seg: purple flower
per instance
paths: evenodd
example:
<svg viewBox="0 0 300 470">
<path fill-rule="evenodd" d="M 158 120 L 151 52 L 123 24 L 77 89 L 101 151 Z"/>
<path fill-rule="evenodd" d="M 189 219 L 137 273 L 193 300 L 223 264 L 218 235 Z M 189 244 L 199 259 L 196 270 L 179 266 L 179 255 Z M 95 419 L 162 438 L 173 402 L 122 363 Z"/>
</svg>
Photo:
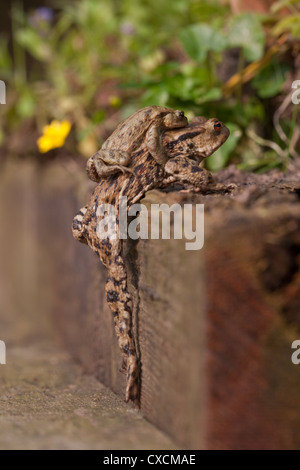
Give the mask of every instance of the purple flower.
<svg viewBox="0 0 300 470">
<path fill-rule="evenodd" d="M 54 17 L 54 13 L 52 9 L 47 7 L 40 7 L 36 9 L 35 12 L 41 19 L 47 22 L 51 22 L 52 21 Z"/>
<path fill-rule="evenodd" d="M 29 24 L 39 32 L 45 32 L 45 27 L 49 25 L 50 25 L 53 20 L 54 16 L 54 13 L 52 9 L 47 7 L 40 7 L 33 11 L 34 12 L 29 15 Z"/>
<path fill-rule="evenodd" d="M 136 32 L 135 28 L 132 24 L 132 23 L 126 21 L 122 23 L 121 22 L 120 29 L 121 33 L 125 35 L 134 35 Z"/>
</svg>

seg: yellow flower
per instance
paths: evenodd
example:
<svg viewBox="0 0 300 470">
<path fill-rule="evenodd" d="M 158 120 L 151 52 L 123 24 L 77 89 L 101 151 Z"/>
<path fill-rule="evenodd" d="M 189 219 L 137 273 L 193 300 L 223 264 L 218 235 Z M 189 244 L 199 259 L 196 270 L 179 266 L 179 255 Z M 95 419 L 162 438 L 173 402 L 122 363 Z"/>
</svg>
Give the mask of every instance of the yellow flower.
<svg viewBox="0 0 300 470">
<path fill-rule="evenodd" d="M 43 128 L 43 135 L 37 140 L 38 148 L 41 153 L 45 153 L 54 148 L 63 147 L 65 140 L 69 133 L 71 128 L 71 123 L 68 121 L 63 121 L 61 122 L 54 120 L 51 123 Z"/>
<path fill-rule="evenodd" d="M 118 96 L 114 95 L 111 95 L 109 98 L 109 105 L 114 108 L 118 108 L 122 104 L 121 100 Z"/>
</svg>

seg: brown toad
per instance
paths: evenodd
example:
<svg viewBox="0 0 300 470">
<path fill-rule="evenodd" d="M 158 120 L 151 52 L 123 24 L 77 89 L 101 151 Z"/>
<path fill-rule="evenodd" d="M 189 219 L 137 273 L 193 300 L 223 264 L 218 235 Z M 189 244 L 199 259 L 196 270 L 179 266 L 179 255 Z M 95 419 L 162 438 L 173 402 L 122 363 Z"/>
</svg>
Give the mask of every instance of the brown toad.
<svg viewBox="0 0 300 470">
<path fill-rule="evenodd" d="M 87 171 L 91 180 L 98 182 L 103 177 L 122 171 L 132 172 L 131 168 L 127 168 L 130 162 L 130 156 L 144 144 L 152 156 L 158 163 L 164 164 L 168 160 L 168 156 L 161 141 L 162 130 L 173 129 L 186 126 L 188 123 L 183 111 L 170 109 L 157 106 L 149 106 L 137 111 L 119 124 L 115 130 L 102 146 L 88 161 L 87 166 Z"/>
<path fill-rule="evenodd" d="M 161 161 L 165 161 L 165 154 L 169 158 L 165 164 L 159 162 L 154 158 L 149 148 L 149 132 L 143 133 L 141 139 L 130 154 L 127 164 L 130 171 L 111 175 L 100 179 L 94 164 L 95 157 L 89 162 L 88 170 L 93 179 L 101 180 L 94 191 L 89 203 L 78 212 L 73 221 L 73 234 L 76 239 L 89 245 L 97 254 L 108 270 L 108 276 L 106 284 L 107 301 L 113 313 L 114 322 L 119 345 L 123 356 L 123 366 L 127 371 L 126 401 L 131 400 L 138 403 L 139 395 L 139 363 L 132 326 L 132 302 L 127 286 L 127 275 L 126 268 L 122 255 L 123 240 L 119 238 L 119 198 L 127 195 L 127 208 L 141 199 L 149 189 L 161 188 L 178 181 L 190 184 L 204 192 L 210 192 L 224 189 L 224 186 L 215 184 L 210 173 L 199 167 L 199 162 L 210 155 L 224 143 L 229 135 L 229 131 L 224 124 L 214 118 L 206 120 L 203 116 L 192 119 L 190 124 L 184 127 L 175 129 L 168 129 L 160 122 L 158 126 L 159 132 L 154 138 L 156 151 L 162 148 Z M 100 234 L 99 227 L 106 209 L 106 203 L 114 207 L 116 217 L 115 236 Z M 127 139 L 126 135 L 130 136 L 132 122 L 130 118 L 117 128 L 122 130 L 124 138 L 109 142 L 119 150 L 127 152 L 131 144 Z M 156 119 L 161 120 L 166 116 L 166 108 L 154 107 Z M 119 167 L 113 171 L 120 171 Z"/>
</svg>

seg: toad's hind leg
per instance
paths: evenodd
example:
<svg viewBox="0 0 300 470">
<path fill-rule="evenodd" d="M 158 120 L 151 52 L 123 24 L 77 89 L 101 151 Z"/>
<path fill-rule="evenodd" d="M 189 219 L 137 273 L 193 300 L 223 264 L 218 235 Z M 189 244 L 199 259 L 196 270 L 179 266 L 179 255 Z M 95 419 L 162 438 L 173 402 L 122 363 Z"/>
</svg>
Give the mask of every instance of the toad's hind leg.
<svg viewBox="0 0 300 470">
<path fill-rule="evenodd" d="M 115 238 L 111 237 L 97 238 L 94 230 L 92 235 L 88 233 L 86 223 L 90 216 L 90 206 L 86 206 L 78 212 L 73 221 L 73 234 L 76 239 L 91 246 L 108 270 L 108 277 L 106 283 L 106 292 L 108 304 L 113 313 L 114 323 L 119 346 L 121 350 L 123 358 L 123 369 L 127 370 L 126 397 L 126 401 L 132 400 L 135 404 L 139 402 L 139 367 L 132 327 L 132 301 L 127 286 L 127 274 L 125 265 L 121 255 L 122 244 L 118 236 Z M 118 227 L 118 217 L 116 221 Z"/>
<path fill-rule="evenodd" d="M 137 403 L 139 399 L 139 367 L 135 343 L 133 335 L 132 314 L 132 300 L 127 288 L 127 274 L 124 262 L 120 254 L 120 242 L 116 241 L 115 247 L 113 239 L 111 242 L 111 263 L 108 265 L 109 273 L 106 284 L 106 290 L 107 300 L 113 313 L 116 335 L 117 333 L 118 343 L 122 353 L 123 359 L 123 368 L 127 368 L 126 401 L 132 400 Z"/>
<path fill-rule="evenodd" d="M 128 152 L 117 149 L 101 149 L 91 157 L 90 157 L 87 163 L 86 168 L 87 173 L 90 179 L 96 182 L 99 182 L 101 178 L 107 177 L 113 174 L 129 172 L 129 173 L 133 173 L 133 170 L 131 168 L 127 168 L 130 162 L 130 155 Z"/>
</svg>

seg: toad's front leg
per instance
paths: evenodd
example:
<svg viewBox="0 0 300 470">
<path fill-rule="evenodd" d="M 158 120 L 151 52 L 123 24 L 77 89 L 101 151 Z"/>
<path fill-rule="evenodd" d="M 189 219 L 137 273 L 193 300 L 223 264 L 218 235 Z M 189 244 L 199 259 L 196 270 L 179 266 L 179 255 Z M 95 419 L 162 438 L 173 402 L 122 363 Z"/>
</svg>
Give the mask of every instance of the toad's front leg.
<svg viewBox="0 0 300 470">
<path fill-rule="evenodd" d="M 181 156 L 177 156 L 170 159 L 166 164 L 164 169 L 167 177 L 162 182 L 162 187 L 178 181 L 192 185 L 202 191 L 200 192 L 231 192 L 236 186 L 231 184 L 227 185 L 216 183 L 211 173 L 208 171 L 200 167 L 198 162 L 190 158 Z"/>
</svg>

